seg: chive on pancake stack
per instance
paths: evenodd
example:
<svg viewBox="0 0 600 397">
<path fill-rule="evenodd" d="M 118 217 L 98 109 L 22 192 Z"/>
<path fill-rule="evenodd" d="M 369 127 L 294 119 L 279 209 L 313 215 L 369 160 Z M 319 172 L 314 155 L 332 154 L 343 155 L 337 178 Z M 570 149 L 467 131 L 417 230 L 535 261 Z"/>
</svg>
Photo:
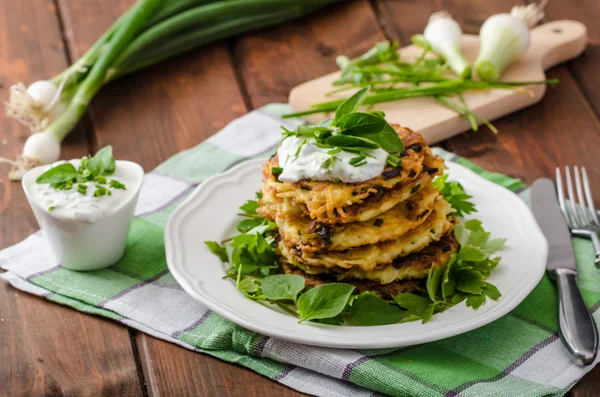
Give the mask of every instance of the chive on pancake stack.
<svg viewBox="0 0 600 397">
<path fill-rule="evenodd" d="M 283 182 L 278 177 L 282 167 L 276 155 L 266 163 L 263 170 L 264 180 L 258 213 L 277 224 L 279 231 L 278 252 L 284 272 L 303 275 L 308 286 L 339 281 L 355 285 L 359 292 L 371 291 L 383 297 L 389 297 L 400 293 L 422 289 L 430 268 L 447 264 L 451 255 L 457 251 L 458 244 L 452 232 L 455 221 L 451 214 L 452 209 L 432 183 L 435 176 L 441 175 L 445 166 L 442 159 L 432 154 L 421 135 L 405 128 L 393 125 L 405 145 L 398 166 L 386 165 L 380 175 L 361 182 L 347 183 L 337 180 L 316 180 L 304 179 L 293 182 Z"/>
</svg>

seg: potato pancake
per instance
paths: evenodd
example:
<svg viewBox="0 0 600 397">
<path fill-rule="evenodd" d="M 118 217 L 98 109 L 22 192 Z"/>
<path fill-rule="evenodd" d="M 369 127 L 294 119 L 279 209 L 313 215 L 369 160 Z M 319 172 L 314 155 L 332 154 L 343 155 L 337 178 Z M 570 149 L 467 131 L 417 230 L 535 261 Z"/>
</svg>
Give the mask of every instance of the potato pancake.
<svg viewBox="0 0 600 397">
<path fill-rule="evenodd" d="M 348 269 L 358 267 L 365 271 L 373 270 L 382 264 L 390 263 L 395 259 L 423 249 L 432 242 L 439 240 L 453 228 L 453 218 L 449 216 L 453 210 L 445 200 L 436 200 L 431 213 L 422 224 L 396 239 L 375 244 L 362 246 L 341 251 L 322 251 L 312 252 L 286 246 L 284 241 L 279 242 L 280 253 L 289 260 L 293 261 L 295 256 L 298 261 L 307 265 L 327 267 L 340 267 Z"/>
<path fill-rule="evenodd" d="M 426 173 L 422 173 L 415 179 L 409 183 L 397 185 L 393 188 L 388 190 L 380 189 L 378 193 L 370 196 L 360 203 L 356 203 L 346 207 L 340 211 L 336 211 L 330 218 L 326 213 L 314 219 L 320 223 L 329 224 L 363 222 L 373 219 L 406 200 L 423 186 L 430 186 L 433 178 L 432 176 Z M 309 216 L 309 212 L 305 205 L 297 203 L 294 199 L 288 198 L 278 198 L 275 190 L 270 188 L 263 188 L 262 193 L 262 199 L 259 201 L 260 207 L 257 211 L 260 215 L 270 220 L 274 221 L 278 215 L 284 214 L 287 216 Z"/>
<path fill-rule="evenodd" d="M 297 203 L 302 204 L 306 207 L 309 217 L 326 223 L 328 218 L 338 217 L 343 222 L 352 222 L 345 215 L 344 208 L 362 202 L 370 196 L 381 194 L 393 188 L 397 185 L 411 183 L 422 173 L 433 175 L 440 175 L 445 167 L 442 159 L 432 154 L 431 150 L 426 144 L 422 136 L 406 128 L 394 125 L 405 145 L 405 150 L 401 155 L 400 166 L 394 167 L 387 165 L 382 174 L 376 177 L 360 183 L 337 183 L 330 181 L 317 181 L 303 180 L 294 183 L 278 182 L 272 173 L 272 168 L 280 166 L 277 157 L 272 157 L 263 167 L 264 183 L 263 190 L 273 190 L 277 197 L 281 199 L 292 199 Z"/>
<path fill-rule="evenodd" d="M 366 280 L 344 280 L 344 283 L 350 284 L 355 286 L 358 293 L 371 292 L 382 298 L 390 298 L 404 292 L 412 292 L 420 290 L 425 290 L 424 280 L 405 280 L 397 281 L 386 284 L 382 284 L 377 282 Z M 282 268 L 286 274 L 295 274 L 305 277 L 306 286 L 312 287 L 327 283 L 334 283 L 339 282 L 335 277 L 329 274 L 315 275 L 309 274 L 298 268 L 292 266 L 282 261 Z"/>
<path fill-rule="evenodd" d="M 276 219 L 280 234 L 286 245 L 291 246 L 307 251 L 314 251 L 324 249 L 332 251 L 343 250 L 363 245 L 372 244 L 397 238 L 426 221 L 436 199 L 441 197 L 437 189 L 430 185 L 413 194 L 407 201 L 402 202 L 373 220 L 335 225 L 322 224 L 307 217 L 279 215 Z"/>
<path fill-rule="evenodd" d="M 360 268 L 356 267 L 349 269 L 319 267 L 304 265 L 295 258 L 286 258 L 285 262 L 300 269 L 305 273 L 311 275 L 322 275 L 327 274 L 336 280 L 345 282 L 351 280 L 365 280 L 374 281 L 382 284 L 386 284 L 402 280 L 423 278 L 427 277 L 430 268 L 445 265 L 449 262 L 451 255 L 457 252 L 458 248 L 458 243 L 452 231 L 443 237 L 440 241 L 434 242 L 419 252 L 415 252 L 405 256 L 397 258 L 391 263 L 385 264 L 375 269 L 369 271 L 365 271 Z"/>
</svg>

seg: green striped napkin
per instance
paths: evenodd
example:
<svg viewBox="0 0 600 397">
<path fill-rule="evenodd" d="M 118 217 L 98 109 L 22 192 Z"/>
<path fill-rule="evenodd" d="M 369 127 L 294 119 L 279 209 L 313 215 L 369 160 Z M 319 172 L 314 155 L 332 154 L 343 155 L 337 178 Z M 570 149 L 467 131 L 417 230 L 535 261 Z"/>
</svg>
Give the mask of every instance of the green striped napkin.
<svg viewBox="0 0 600 397">
<path fill-rule="evenodd" d="M 17 288 L 78 310 L 110 318 L 157 337 L 249 368 L 276 381 L 306 393 L 322 396 L 371 396 L 376 395 L 423 396 L 562 396 L 592 367 L 582 368 L 573 364 L 558 338 L 556 293 L 553 285 L 546 276 L 531 294 L 513 312 L 486 326 L 459 336 L 418 346 L 377 350 L 341 350 L 300 345 L 256 334 L 233 324 L 194 301 L 181 289 L 167 270 L 163 242 L 163 227 L 169 215 L 186 196 L 207 177 L 221 172 L 246 159 L 272 153 L 279 139 L 282 123 L 293 129 L 299 120 L 283 120 L 278 116 L 287 110 L 286 105 L 273 105 L 264 107 L 236 120 L 201 145 L 176 155 L 146 175 L 124 258 L 109 269 L 87 273 L 68 271 L 52 261 L 42 236 L 38 232 L 18 244 L 0 252 L 0 264 L 7 272 L 0 276 Z M 574 245 L 580 272 L 579 283 L 587 303 L 592 307 L 596 321 L 600 320 L 600 275 L 593 265 L 592 246 L 587 240 L 574 239 Z M 454 161 L 470 168 L 484 177 L 514 191 L 527 201 L 530 192 L 524 183 L 499 174 L 484 171 L 466 160 L 441 150 L 436 151 L 448 161 Z"/>
</svg>

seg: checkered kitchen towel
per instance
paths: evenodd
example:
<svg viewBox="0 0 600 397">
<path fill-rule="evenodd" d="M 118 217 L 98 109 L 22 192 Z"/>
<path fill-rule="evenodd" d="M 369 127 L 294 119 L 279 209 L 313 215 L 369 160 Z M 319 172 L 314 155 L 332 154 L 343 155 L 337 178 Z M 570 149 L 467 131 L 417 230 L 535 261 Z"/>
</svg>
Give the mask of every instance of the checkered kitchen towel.
<svg viewBox="0 0 600 397">
<path fill-rule="evenodd" d="M 157 337 L 249 368 L 276 381 L 306 393 L 322 396 L 370 396 L 374 395 L 425 396 L 561 396 L 592 367 L 580 368 L 572 363 L 557 335 L 557 307 L 555 289 L 546 276 L 528 298 L 511 313 L 488 325 L 460 336 L 418 346 L 377 350 L 340 350 L 300 345 L 256 334 L 235 325 L 197 303 L 181 289 L 167 270 L 163 242 L 163 227 L 169 215 L 194 188 L 209 176 L 219 173 L 246 159 L 272 153 L 280 137 L 280 124 L 293 128 L 298 121 L 283 120 L 278 116 L 288 109 L 285 105 L 270 105 L 240 118 L 200 145 L 173 157 L 146 175 L 133 222 L 125 258 L 109 269 L 86 273 L 70 271 L 49 260 L 50 256 L 41 234 L 37 233 L 0 253 L 0 265 L 8 271 L 0 276 L 17 288 L 78 310 L 110 318 Z M 596 321 L 600 321 L 600 275 L 593 265 L 591 243 L 576 238 L 574 244 L 580 271 L 579 281 L 586 301 L 594 310 Z M 527 201 L 529 189 L 521 182 L 502 175 L 486 172 L 463 159 L 440 150 L 441 156 L 466 166 L 485 177 L 516 192 Z"/>
</svg>

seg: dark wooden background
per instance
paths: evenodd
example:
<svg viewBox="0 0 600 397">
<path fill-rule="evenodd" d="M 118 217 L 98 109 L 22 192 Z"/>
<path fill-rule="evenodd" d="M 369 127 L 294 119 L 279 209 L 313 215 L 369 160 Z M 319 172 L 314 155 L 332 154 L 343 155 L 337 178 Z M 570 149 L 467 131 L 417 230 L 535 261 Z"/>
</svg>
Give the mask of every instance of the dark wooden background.
<svg viewBox="0 0 600 397">
<path fill-rule="evenodd" d="M 431 12 L 447 8 L 468 33 L 475 33 L 489 14 L 506 11 L 519 1 L 356 0 L 343 4 L 337 4 L 293 22 L 205 47 L 148 69 L 104 88 L 93 102 L 85 119 L 64 144 L 63 158 L 79 157 L 107 144 L 113 145 L 116 157 L 134 160 L 149 170 L 177 152 L 196 145 L 242 114 L 271 102 L 285 102 L 292 86 L 335 70 L 336 54 L 359 55 L 381 40 L 396 39 L 406 45 L 411 35 L 422 31 Z M 116 323 L 56 305 L 16 290 L 0 281 L 0 396 L 299 396 L 297 392 L 234 365 L 172 345 Z M 600 71 L 600 2 L 596 0 L 561 1 L 552 0 L 547 8 L 546 20 L 575 19 L 587 24 L 590 42 L 587 51 L 578 59 L 550 70 L 548 75 L 561 83 L 548 89 L 545 99 L 539 104 L 494 122 L 501 134 L 495 136 L 484 128 L 478 133 L 467 133 L 442 143 L 443 147 L 466 157 L 483 167 L 531 182 L 537 177 L 553 175 L 554 166 L 571 164 L 586 165 L 594 182 L 595 197 L 600 197 Z M 0 0 L 0 100 L 8 98 L 8 87 L 19 80 L 28 83 L 55 75 L 79 57 L 134 0 Z M 16 243 L 38 229 L 19 184 L 6 180 L 6 169 L 0 169 L 0 248 Z M 29 131 L 0 112 L 0 156 L 15 158 Z M 600 367 L 586 376 L 572 391 L 570 396 L 596 396 L 600 394 Z"/>
</svg>

